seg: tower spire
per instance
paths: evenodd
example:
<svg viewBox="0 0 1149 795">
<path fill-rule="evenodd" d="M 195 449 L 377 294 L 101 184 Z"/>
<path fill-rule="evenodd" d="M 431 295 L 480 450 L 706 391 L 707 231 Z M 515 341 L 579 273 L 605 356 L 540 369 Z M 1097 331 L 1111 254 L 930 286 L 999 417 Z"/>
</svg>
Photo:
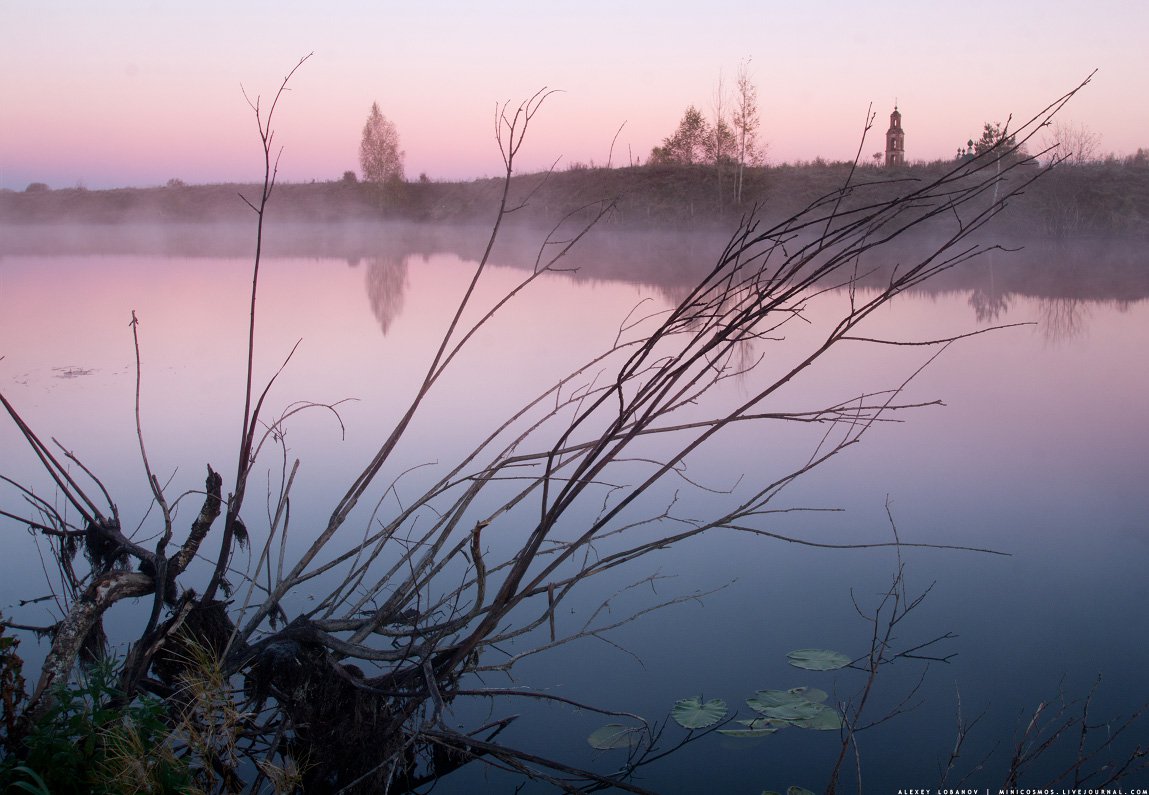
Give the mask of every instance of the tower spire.
<svg viewBox="0 0 1149 795">
<path fill-rule="evenodd" d="M 890 116 L 890 125 L 887 131 L 886 137 L 885 163 L 886 167 L 905 165 L 905 153 L 904 142 L 905 134 L 901 124 L 901 115 L 898 109 L 897 101 L 895 98 L 895 107 Z"/>
</svg>

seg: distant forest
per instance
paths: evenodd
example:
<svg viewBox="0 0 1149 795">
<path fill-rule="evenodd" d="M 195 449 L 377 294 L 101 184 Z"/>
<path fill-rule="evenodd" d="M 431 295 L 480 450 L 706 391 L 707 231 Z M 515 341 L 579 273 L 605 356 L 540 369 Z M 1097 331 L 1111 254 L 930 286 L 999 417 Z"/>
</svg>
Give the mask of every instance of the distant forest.
<svg viewBox="0 0 1149 795">
<path fill-rule="evenodd" d="M 915 181 L 928 182 L 959 164 L 954 160 L 886 167 L 817 160 L 809 163 L 746 167 L 739 203 L 732 177 L 706 164 L 653 164 L 616 168 L 574 166 L 563 171 L 515 176 L 511 200 L 530 200 L 515 216 L 532 224 L 551 225 L 567 214 L 592 214 L 603 201 L 616 201 L 607 224 L 632 229 L 663 227 L 710 229 L 726 228 L 753 209 L 768 218 L 785 218 L 847 184 L 883 183 L 892 195 L 912 191 Z M 1034 237 L 1149 236 L 1149 150 L 1139 150 L 1136 155 L 1085 163 L 1063 163 L 1049 170 L 1033 161 L 1015 168 L 1012 179 L 1025 180 L 1047 170 L 1010 204 L 1001 221 L 1006 230 Z M 278 184 L 268 217 L 322 222 L 382 219 L 445 223 L 486 221 L 494 217 L 502 180 L 484 179 L 466 182 L 413 181 L 382 184 L 361 182 L 349 171 L 342 179 L 325 182 Z M 0 224 L 203 222 L 248 220 L 251 212 L 236 195 L 252 187 L 237 184 L 191 185 L 173 179 L 165 187 L 104 190 L 56 189 L 35 182 L 23 191 L 0 190 Z"/>
</svg>

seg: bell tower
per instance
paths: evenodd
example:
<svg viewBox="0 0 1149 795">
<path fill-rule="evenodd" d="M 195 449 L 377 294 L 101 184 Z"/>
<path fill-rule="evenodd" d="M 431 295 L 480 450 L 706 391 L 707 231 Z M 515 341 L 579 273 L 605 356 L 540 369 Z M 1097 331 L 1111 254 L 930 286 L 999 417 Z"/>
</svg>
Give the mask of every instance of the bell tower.
<svg viewBox="0 0 1149 795">
<path fill-rule="evenodd" d="M 905 159 L 904 140 L 905 134 L 901 124 L 901 115 L 896 106 L 890 116 L 890 125 L 886 135 L 885 163 L 886 167 L 905 165 Z"/>
</svg>

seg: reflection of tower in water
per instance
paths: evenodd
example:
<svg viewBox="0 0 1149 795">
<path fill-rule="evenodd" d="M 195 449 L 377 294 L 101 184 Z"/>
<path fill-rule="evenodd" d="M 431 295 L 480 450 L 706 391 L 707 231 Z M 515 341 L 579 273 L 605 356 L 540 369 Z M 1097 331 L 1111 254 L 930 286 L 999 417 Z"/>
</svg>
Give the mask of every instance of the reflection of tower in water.
<svg viewBox="0 0 1149 795">
<path fill-rule="evenodd" d="M 402 313 L 408 281 L 408 257 L 394 254 L 369 258 L 365 281 L 365 287 L 372 310 L 380 325 L 382 332 L 386 335 L 392 322 Z"/>
</svg>

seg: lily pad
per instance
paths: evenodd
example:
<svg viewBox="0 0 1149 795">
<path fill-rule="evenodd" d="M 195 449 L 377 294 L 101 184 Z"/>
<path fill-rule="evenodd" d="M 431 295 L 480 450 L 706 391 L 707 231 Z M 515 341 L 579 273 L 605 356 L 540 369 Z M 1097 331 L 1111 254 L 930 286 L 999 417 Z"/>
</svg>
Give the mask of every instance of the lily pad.
<svg viewBox="0 0 1149 795">
<path fill-rule="evenodd" d="M 587 741 L 593 748 L 600 750 L 610 750 L 622 748 L 634 748 L 639 744 L 644 729 L 637 727 L 632 727 L 619 724 L 608 724 L 601 727 L 588 736 Z"/>
<path fill-rule="evenodd" d="M 746 702 L 749 707 L 759 713 L 773 719 L 786 722 L 808 719 L 815 717 L 821 705 L 805 697 L 799 688 L 787 691 L 769 690 L 758 692 Z M 820 691 L 814 695 L 821 695 Z"/>
<path fill-rule="evenodd" d="M 851 660 L 840 652 L 822 649 L 801 649 L 789 653 L 788 658 L 792 666 L 809 670 L 825 671 L 843 668 L 850 664 Z"/>
<path fill-rule="evenodd" d="M 796 786 L 792 786 L 787 789 L 787 795 L 815 795 L 817 794 L 805 788 Z"/>
<path fill-rule="evenodd" d="M 740 719 L 735 722 L 747 728 L 741 729 L 719 729 L 718 733 L 737 738 L 749 738 L 765 736 L 774 733 L 780 728 L 788 724 L 777 722 L 764 717 L 754 719 Z"/>
<path fill-rule="evenodd" d="M 794 688 L 786 691 L 769 690 L 757 692 L 755 696 L 747 700 L 746 705 L 765 717 L 758 719 L 766 725 L 779 726 L 787 726 L 816 730 L 836 730 L 842 728 L 843 722 L 841 715 L 833 708 L 820 702 L 829 696 L 823 691 L 810 688 Z M 751 721 L 751 728 L 759 728 L 757 721 Z"/>
<path fill-rule="evenodd" d="M 753 697 L 746 702 L 757 711 L 767 707 L 776 707 L 791 704 L 797 704 L 809 702 L 818 703 L 825 701 L 828 696 L 825 692 L 814 688 L 799 687 L 786 690 L 765 690 L 757 691 Z"/>
<path fill-rule="evenodd" d="M 766 736 L 776 732 L 777 728 L 761 728 L 757 729 L 749 728 L 743 729 L 721 729 L 717 730 L 718 733 L 729 737 L 740 738 L 756 738 Z"/>
<path fill-rule="evenodd" d="M 751 698 L 746 701 L 751 707 L 757 710 L 761 708 L 774 707 L 797 703 L 808 700 L 803 695 L 797 694 L 792 690 L 760 690 Z"/>
<path fill-rule="evenodd" d="M 787 692 L 796 696 L 799 696 L 810 702 L 820 703 L 825 702 L 828 697 L 828 693 L 817 688 L 803 687 L 790 688 Z"/>
<path fill-rule="evenodd" d="M 813 730 L 828 731 L 841 729 L 844 725 L 843 717 L 834 708 L 821 704 L 816 704 L 817 710 L 813 716 L 790 722 L 793 726 Z"/>
<path fill-rule="evenodd" d="M 675 705 L 671 713 L 672 718 L 682 727 L 688 729 L 699 729 L 708 727 L 720 721 L 726 716 L 727 708 L 724 701 L 716 699 L 702 703 L 699 698 L 681 699 Z"/>
<path fill-rule="evenodd" d="M 752 729 L 758 729 L 772 727 L 777 727 L 780 723 L 767 718 L 757 718 L 753 719 L 740 719 L 736 721 L 738 723 Z"/>
<path fill-rule="evenodd" d="M 824 705 L 816 704 L 812 702 L 806 702 L 787 704 L 776 706 L 759 707 L 752 703 L 748 702 L 751 707 L 768 718 L 789 723 L 794 723 L 801 721 L 811 720 L 818 717 Z"/>
</svg>

